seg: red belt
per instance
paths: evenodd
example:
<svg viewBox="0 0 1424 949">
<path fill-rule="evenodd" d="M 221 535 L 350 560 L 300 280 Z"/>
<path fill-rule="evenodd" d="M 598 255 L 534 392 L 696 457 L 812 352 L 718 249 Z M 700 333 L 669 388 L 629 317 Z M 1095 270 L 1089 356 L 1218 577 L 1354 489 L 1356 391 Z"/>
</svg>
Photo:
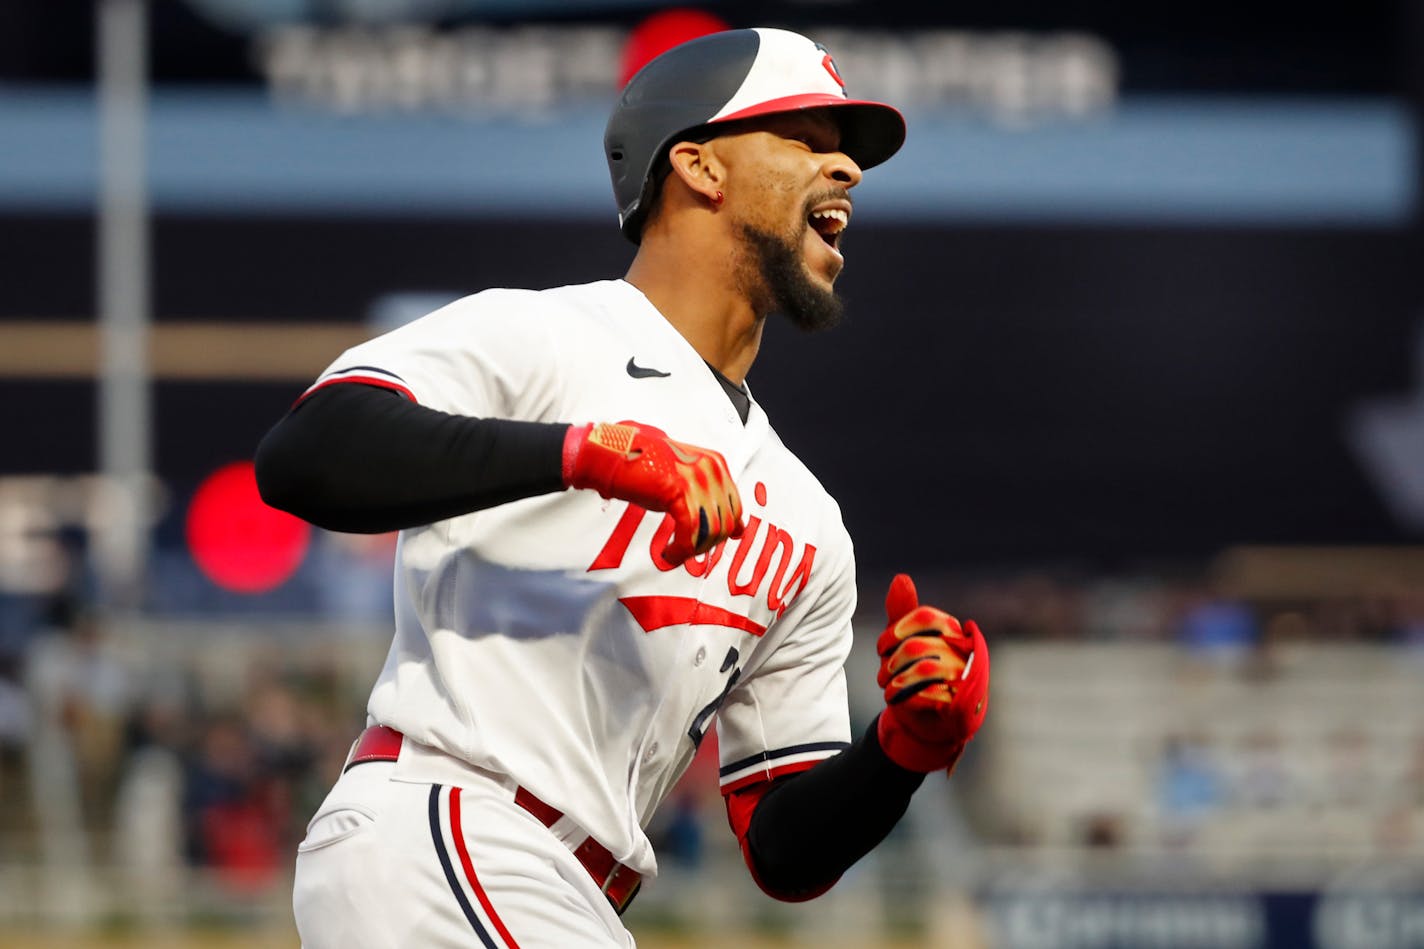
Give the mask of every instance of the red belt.
<svg viewBox="0 0 1424 949">
<path fill-rule="evenodd" d="M 631 902 L 641 885 L 641 874 L 616 861 L 606 848 L 590 836 L 573 850 L 574 855 L 584 867 L 618 913 L 622 913 Z M 396 761 L 403 742 L 403 734 L 386 726 L 372 726 L 364 730 L 355 744 L 344 770 L 371 761 Z M 522 787 L 516 787 L 514 801 L 547 827 L 551 827 L 564 816 L 562 812 L 547 804 Z"/>
</svg>

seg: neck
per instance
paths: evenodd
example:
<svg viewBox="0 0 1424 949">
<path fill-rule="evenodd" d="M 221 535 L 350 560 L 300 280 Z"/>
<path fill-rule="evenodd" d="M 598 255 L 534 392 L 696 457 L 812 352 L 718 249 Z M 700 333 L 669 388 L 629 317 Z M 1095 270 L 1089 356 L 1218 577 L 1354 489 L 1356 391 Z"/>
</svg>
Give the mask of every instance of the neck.
<svg viewBox="0 0 1424 949">
<path fill-rule="evenodd" d="M 624 278 L 641 291 L 690 344 L 700 356 L 735 384 L 742 384 L 759 350 L 765 318 L 738 288 L 733 259 L 724 243 L 716 244 L 709 241 L 684 240 L 674 241 L 648 235 Z"/>
</svg>

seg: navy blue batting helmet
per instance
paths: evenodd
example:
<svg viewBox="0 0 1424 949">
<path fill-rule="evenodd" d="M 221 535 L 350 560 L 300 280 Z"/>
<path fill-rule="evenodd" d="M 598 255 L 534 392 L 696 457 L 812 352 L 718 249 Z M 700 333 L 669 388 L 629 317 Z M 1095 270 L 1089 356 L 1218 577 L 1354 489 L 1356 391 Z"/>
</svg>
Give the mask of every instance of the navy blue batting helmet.
<svg viewBox="0 0 1424 949">
<path fill-rule="evenodd" d="M 678 141 L 714 133 L 718 124 L 752 117 L 826 107 L 841 129 L 840 149 L 864 169 L 885 161 L 899 149 L 905 139 L 905 121 L 897 109 L 883 103 L 850 99 L 829 51 L 806 37 L 786 30 L 758 28 L 718 32 L 681 44 L 650 61 L 626 85 L 608 120 L 604 143 L 622 230 L 628 239 L 638 244 L 647 209 L 664 170 L 667 150 Z"/>
</svg>

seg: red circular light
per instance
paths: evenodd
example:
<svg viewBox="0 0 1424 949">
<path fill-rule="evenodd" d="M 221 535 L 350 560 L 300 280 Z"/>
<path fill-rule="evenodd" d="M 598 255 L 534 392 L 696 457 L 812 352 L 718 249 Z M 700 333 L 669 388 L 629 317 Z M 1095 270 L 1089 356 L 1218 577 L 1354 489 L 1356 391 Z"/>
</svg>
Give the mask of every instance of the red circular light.
<svg viewBox="0 0 1424 949">
<path fill-rule="evenodd" d="M 673 8 L 650 16 L 633 29 L 623 51 L 618 85 L 621 89 L 641 67 L 660 54 L 680 44 L 705 35 L 730 29 L 728 24 L 712 14 L 693 9 Z"/>
<path fill-rule="evenodd" d="M 260 498 L 251 462 L 237 462 L 218 469 L 201 483 L 191 502 L 186 519 L 186 536 L 189 549 L 201 572 L 222 589 L 251 594 L 262 593 L 278 587 L 292 576 L 306 555 L 310 539 L 310 525 L 295 517 L 267 506 Z"/>
</svg>

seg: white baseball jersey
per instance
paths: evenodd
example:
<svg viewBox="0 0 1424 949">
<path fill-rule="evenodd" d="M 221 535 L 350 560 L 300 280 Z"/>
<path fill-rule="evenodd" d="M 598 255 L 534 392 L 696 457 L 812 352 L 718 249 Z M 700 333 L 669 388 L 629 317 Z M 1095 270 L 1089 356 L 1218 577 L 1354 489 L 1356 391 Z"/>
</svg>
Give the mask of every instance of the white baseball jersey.
<svg viewBox="0 0 1424 949">
<path fill-rule="evenodd" d="M 851 544 L 835 502 L 778 438 L 755 401 L 745 426 L 704 360 L 635 287 L 621 280 L 542 291 L 492 290 L 470 296 L 341 355 L 311 388 L 348 381 L 387 386 L 428 407 L 460 415 L 546 422 L 637 421 L 723 454 L 744 501 L 746 534 L 676 568 L 659 557 L 671 529 L 671 519 L 585 489 L 527 499 L 402 532 L 396 558 L 396 636 L 367 706 L 371 720 L 470 764 L 507 775 L 576 822 L 622 862 L 644 874 L 656 872 L 654 855 L 642 827 L 692 759 L 698 743 L 717 718 L 723 790 L 802 770 L 848 746 L 850 733 L 842 667 L 850 646 L 855 590 Z"/>
</svg>

